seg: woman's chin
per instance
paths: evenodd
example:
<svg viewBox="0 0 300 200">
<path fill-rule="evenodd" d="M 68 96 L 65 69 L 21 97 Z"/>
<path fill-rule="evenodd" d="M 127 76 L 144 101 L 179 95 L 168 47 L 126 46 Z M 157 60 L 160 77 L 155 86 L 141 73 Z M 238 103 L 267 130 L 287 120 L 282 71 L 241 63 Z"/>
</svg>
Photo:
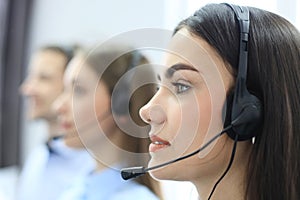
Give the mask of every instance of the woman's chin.
<svg viewBox="0 0 300 200">
<path fill-rule="evenodd" d="M 64 141 L 65 145 L 71 148 L 83 148 L 84 146 L 81 141 L 79 137 L 66 136 L 64 139 Z"/>
<path fill-rule="evenodd" d="M 176 175 L 171 171 L 175 171 L 175 169 L 171 166 L 167 166 L 169 165 L 156 169 L 152 170 L 149 173 L 151 176 L 152 177 L 157 180 L 173 180 L 173 177 Z M 162 164 L 160 163 L 155 162 L 151 159 L 148 165 L 148 167 L 153 167 L 157 165 Z"/>
</svg>

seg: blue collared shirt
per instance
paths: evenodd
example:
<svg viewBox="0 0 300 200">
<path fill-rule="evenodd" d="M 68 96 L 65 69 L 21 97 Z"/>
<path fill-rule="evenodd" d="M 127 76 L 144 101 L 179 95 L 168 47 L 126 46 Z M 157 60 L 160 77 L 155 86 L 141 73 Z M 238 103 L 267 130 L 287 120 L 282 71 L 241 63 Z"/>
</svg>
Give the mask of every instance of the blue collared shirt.
<svg viewBox="0 0 300 200">
<path fill-rule="evenodd" d="M 68 148 L 60 139 L 51 141 L 48 145 L 45 144 L 41 145 L 34 150 L 26 161 L 19 178 L 17 190 L 17 200 L 55 200 L 76 180 L 81 177 L 86 177 L 95 167 L 95 162 L 94 160 L 85 149 L 79 150 Z"/>
</svg>

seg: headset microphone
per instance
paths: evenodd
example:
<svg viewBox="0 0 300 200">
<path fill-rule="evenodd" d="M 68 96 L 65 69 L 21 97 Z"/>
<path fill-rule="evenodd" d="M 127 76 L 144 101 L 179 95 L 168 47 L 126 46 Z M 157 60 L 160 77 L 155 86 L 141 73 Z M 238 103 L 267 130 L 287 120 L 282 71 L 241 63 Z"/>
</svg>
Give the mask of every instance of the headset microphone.
<svg viewBox="0 0 300 200">
<path fill-rule="evenodd" d="M 139 176 L 143 175 L 149 171 L 166 166 L 167 165 L 174 163 L 179 161 L 190 157 L 194 155 L 195 155 L 203 150 L 208 146 L 215 140 L 223 134 L 232 128 L 234 124 L 232 124 L 223 129 L 220 133 L 217 134 L 206 143 L 200 148 L 195 151 L 191 153 L 173 160 L 166 162 L 162 164 L 147 168 L 146 168 L 142 166 L 126 168 L 123 168 L 121 171 L 121 175 L 124 180 L 129 180 L 127 179 L 135 178 Z"/>
</svg>

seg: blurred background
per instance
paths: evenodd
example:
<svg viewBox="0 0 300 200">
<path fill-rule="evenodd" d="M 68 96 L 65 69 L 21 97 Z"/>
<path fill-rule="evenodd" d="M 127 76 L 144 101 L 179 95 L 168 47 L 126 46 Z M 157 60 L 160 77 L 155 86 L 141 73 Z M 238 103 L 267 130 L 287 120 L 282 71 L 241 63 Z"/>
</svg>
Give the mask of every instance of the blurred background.
<svg viewBox="0 0 300 200">
<path fill-rule="evenodd" d="M 48 44 L 58 44 L 71 45 L 75 44 L 92 45 L 128 31 L 144 28 L 151 28 L 168 30 L 172 31 L 178 22 L 192 14 L 195 10 L 208 3 L 220 3 L 225 1 L 195 0 L 154 0 L 150 1 L 132 0 L 121 1 L 113 0 L 107 1 L 101 0 L 0 0 L 0 168 L 0 200 L 12 200 L 14 195 L 14 187 L 17 180 L 19 170 L 27 156 L 34 147 L 45 140 L 45 124 L 41 121 L 28 122 L 25 117 L 26 105 L 19 93 L 19 87 L 25 76 L 30 55 L 41 46 Z M 286 18 L 300 30 L 300 0 L 250 0 L 246 1 L 238 0 L 226 2 L 253 6 L 274 12 Z M 195 190 L 187 183 L 177 183 L 166 181 L 165 187 L 166 199 L 183 199 L 188 194 L 194 195 Z M 151 59 L 159 59 L 154 54 Z M 180 191 L 173 187 L 181 187 Z M 136 39 L 142 40 L 142 36 Z"/>
</svg>

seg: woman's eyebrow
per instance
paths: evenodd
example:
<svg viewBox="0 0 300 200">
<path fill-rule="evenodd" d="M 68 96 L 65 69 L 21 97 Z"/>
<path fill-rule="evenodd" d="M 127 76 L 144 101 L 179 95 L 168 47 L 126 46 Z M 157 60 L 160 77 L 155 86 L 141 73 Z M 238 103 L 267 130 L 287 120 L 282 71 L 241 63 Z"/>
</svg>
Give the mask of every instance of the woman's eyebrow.
<svg viewBox="0 0 300 200">
<path fill-rule="evenodd" d="M 200 72 L 197 69 L 189 65 L 181 63 L 178 63 L 174 65 L 169 68 L 168 69 L 165 74 L 165 77 L 169 79 L 170 77 L 171 79 L 173 75 L 176 71 L 183 70 L 189 70 L 197 72 Z"/>
</svg>

